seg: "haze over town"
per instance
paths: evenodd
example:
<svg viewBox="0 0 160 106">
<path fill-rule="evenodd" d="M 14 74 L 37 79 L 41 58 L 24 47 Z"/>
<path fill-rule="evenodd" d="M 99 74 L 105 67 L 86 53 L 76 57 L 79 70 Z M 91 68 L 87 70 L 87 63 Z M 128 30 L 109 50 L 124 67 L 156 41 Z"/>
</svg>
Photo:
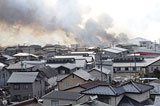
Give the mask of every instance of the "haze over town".
<svg viewBox="0 0 160 106">
<path fill-rule="evenodd" d="M 128 0 L 111 0 L 113 1 L 107 0 L 71 0 L 25 0 L 15 0 L 13 3 L 12 0 L 0 0 L 0 37 L 3 39 L 0 39 L 0 44 L 3 46 L 10 45 L 25 44 L 43 44 L 41 45 L 50 44 L 63 44 L 80 43 L 86 45 L 104 45 L 105 43 L 116 42 L 121 43 L 129 39 L 132 39 L 138 37 L 142 37 L 148 39 L 152 41 L 157 40 L 159 43 L 159 36 L 160 30 L 158 29 L 160 25 L 159 18 L 160 4 L 160 0 L 136 0 L 132 1 Z"/>
</svg>

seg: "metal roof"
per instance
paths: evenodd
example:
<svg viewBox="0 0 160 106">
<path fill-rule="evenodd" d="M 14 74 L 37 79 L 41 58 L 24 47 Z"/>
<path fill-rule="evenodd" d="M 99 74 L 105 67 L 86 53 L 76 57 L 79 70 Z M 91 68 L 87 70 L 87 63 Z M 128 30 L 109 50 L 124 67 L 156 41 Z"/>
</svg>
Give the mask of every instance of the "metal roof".
<svg viewBox="0 0 160 106">
<path fill-rule="evenodd" d="M 153 58 L 145 58 L 144 61 L 140 62 L 136 62 L 136 66 L 139 67 L 145 67 L 159 60 L 160 60 L 160 55 L 159 57 Z M 113 65 L 113 67 L 135 67 L 135 62 L 114 62 Z"/>
<path fill-rule="evenodd" d="M 37 77 L 38 73 L 39 72 L 13 72 L 8 81 L 6 82 L 9 83 L 33 83 Z"/>
<path fill-rule="evenodd" d="M 7 67 L 5 68 L 8 69 L 26 69 L 34 67 L 34 65 L 28 64 L 26 64 L 22 62 L 19 62 L 15 64 L 11 64 Z"/>
<path fill-rule="evenodd" d="M 115 53 L 117 54 L 123 52 L 121 51 L 110 48 L 106 48 L 108 49 L 102 49 L 105 51 Z"/>
<path fill-rule="evenodd" d="M 91 62 L 93 59 L 93 57 L 91 56 L 82 57 L 84 56 L 78 56 L 72 55 L 74 56 L 70 55 L 65 55 L 67 56 L 54 56 L 54 58 L 70 58 L 81 59 L 85 59 L 87 62 Z"/>
</svg>

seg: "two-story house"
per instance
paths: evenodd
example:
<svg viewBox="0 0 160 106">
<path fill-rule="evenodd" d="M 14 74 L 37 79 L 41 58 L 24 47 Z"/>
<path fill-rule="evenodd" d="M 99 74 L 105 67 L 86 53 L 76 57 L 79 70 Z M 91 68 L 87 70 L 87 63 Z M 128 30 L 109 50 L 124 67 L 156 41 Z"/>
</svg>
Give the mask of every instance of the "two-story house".
<svg viewBox="0 0 160 106">
<path fill-rule="evenodd" d="M 93 81 L 95 79 L 92 75 L 87 72 L 83 70 L 78 70 L 72 73 L 57 81 L 58 83 L 58 88 L 59 90 L 63 90 L 73 87 L 77 85 L 77 86 L 81 84 L 86 83 L 90 81 Z"/>
<path fill-rule="evenodd" d="M 39 72 L 13 72 L 7 83 L 8 83 L 9 89 L 11 93 L 11 100 L 14 101 L 21 101 L 29 99 L 35 97 L 39 98 L 43 95 L 45 94 L 45 82 L 43 78 L 41 77 Z"/>
<path fill-rule="evenodd" d="M 106 85 L 98 85 L 85 90 L 81 92 L 82 94 L 89 95 L 96 95 L 98 96 L 98 100 L 111 105 L 114 106 L 125 106 L 126 103 L 128 105 L 126 106 L 131 106 L 128 104 L 133 104 L 133 106 L 145 106 L 142 104 L 146 104 L 143 102 L 147 100 L 150 98 L 150 89 L 151 91 L 154 87 L 150 85 L 136 82 L 134 81 L 129 81 L 129 82 L 122 84 L 118 86 Z M 138 105 L 135 105 L 136 104 Z"/>
</svg>

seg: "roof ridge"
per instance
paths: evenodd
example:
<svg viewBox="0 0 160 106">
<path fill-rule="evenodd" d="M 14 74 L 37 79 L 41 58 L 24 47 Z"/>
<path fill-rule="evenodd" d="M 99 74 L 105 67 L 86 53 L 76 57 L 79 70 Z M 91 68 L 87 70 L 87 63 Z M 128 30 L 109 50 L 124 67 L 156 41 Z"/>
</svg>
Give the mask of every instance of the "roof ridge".
<svg viewBox="0 0 160 106">
<path fill-rule="evenodd" d="M 131 82 L 136 89 L 140 92 L 142 92 L 142 91 L 132 80 Z"/>
<path fill-rule="evenodd" d="M 117 95 L 117 93 L 111 85 L 109 85 L 109 86 L 113 92 Z"/>
</svg>

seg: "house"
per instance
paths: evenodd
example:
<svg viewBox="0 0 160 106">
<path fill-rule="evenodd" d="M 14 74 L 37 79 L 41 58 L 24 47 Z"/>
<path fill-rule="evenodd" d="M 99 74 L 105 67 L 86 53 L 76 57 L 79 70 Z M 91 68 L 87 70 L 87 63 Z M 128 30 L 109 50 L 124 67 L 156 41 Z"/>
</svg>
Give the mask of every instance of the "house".
<svg viewBox="0 0 160 106">
<path fill-rule="evenodd" d="M 4 62 L 6 64 L 14 64 L 16 62 L 16 58 L 8 55 L 1 55 L 5 58 L 6 58 Z"/>
<path fill-rule="evenodd" d="M 77 104 L 82 102 L 86 102 L 88 99 L 88 97 L 84 97 L 84 96 L 77 92 L 65 91 L 56 91 L 55 90 L 51 91 L 51 92 L 47 94 L 42 97 L 43 101 L 43 104 L 46 106 L 65 106 L 72 105 L 70 106 L 74 105 L 73 106 Z"/>
<path fill-rule="evenodd" d="M 68 63 L 61 65 L 58 67 L 54 69 L 59 73 L 57 74 L 70 74 L 75 71 L 77 70 L 77 68 L 74 64 Z"/>
<path fill-rule="evenodd" d="M 60 90 L 64 90 L 75 86 L 81 84 L 86 83 L 90 81 L 93 81 L 94 79 L 94 77 L 87 72 L 83 70 L 78 70 L 72 73 L 57 81 L 58 85 L 58 89 Z"/>
<path fill-rule="evenodd" d="M 14 106 L 44 106 L 41 102 L 40 104 L 36 98 L 31 98 L 33 99 L 29 99 L 18 103 L 11 105 Z"/>
<path fill-rule="evenodd" d="M 160 95 L 160 80 L 158 79 L 159 80 L 155 80 L 148 83 L 150 85 L 154 86 L 154 90 L 153 88 L 150 93 L 151 93 L 151 96 L 154 100 L 155 98 L 155 97 Z"/>
<path fill-rule="evenodd" d="M 43 95 L 45 94 L 45 82 L 43 78 L 43 76 L 42 78 L 39 72 L 13 72 L 7 83 L 8 83 L 9 89 L 11 93 L 11 101 L 21 101 L 29 99 L 35 97 L 39 98 Z"/>
<path fill-rule="evenodd" d="M 87 72 L 89 73 L 94 77 L 95 77 L 96 80 L 107 81 L 107 82 L 111 82 L 112 77 L 111 79 L 112 76 L 111 73 L 112 75 L 111 70 L 109 70 L 106 68 L 102 67 L 102 71 L 101 72 L 101 68 L 96 67 Z"/>
<path fill-rule="evenodd" d="M 18 53 L 12 56 L 16 57 L 16 59 L 20 61 L 24 61 L 29 60 L 27 61 L 31 60 L 31 61 L 35 60 L 39 60 L 39 57 L 33 54 L 27 53 Z"/>
<path fill-rule="evenodd" d="M 88 101 L 87 102 L 75 105 L 76 106 L 112 106 L 110 105 L 97 100 L 90 100 Z"/>
<path fill-rule="evenodd" d="M 86 83 L 75 86 L 64 90 L 65 91 L 71 91 L 76 92 L 80 92 L 86 89 L 99 85 L 104 84 L 102 85 L 107 85 L 109 84 L 104 81 L 94 80 L 96 81 L 91 81 Z"/>
<path fill-rule="evenodd" d="M 108 57 L 109 56 L 111 58 L 124 56 L 128 54 L 128 50 L 123 48 L 117 47 L 113 47 L 104 49 L 103 50 L 104 53 L 103 56 Z"/>
<path fill-rule="evenodd" d="M 114 75 L 118 74 L 116 75 L 120 74 L 125 75 L 126 73 L 126 76 L 129 76 L 130 73 L 143 73 L 148 76 L 153 76 L 153 71 L 154 73 L 155 69 L 158 69 L 159 71 L 160 67 L 160 55 L 159 57 L 151 58 L 144 58 L 140 56 L 135 56 L 134 58 L 134 55 L 131 61 L 131 59 L 129 60 L 125 59 L 127 60 L 122 59 L 124 60 L 115 61 L 113 64 L 113 69 L 114 73 L 117 73 Z M 135 57 L 135 61 L 134 59 Z"/>
<path fill-rule="evenodd" d="M 10 73 L 5 69 L 6 65 L 2 63 L 0 63 L 0 88 L 5 87 L 7 84 L 7 82 L 10 76 Z"/>
<path fill-rule="evenodd" d="M 53 68 L 55 68 L 60 67 L 58 66 L 63 65 L 69 63 L 76 66 L 78 70 L 79 69 L 86 69 L 87 61 L 85 59 L 81 59 L 67 58 L 58 58 L 60 59 L 55 58 L 51 58 L 47 60 L 47 64 L 45 64 Z"/>
<path fill-rule="evenodd" d="M 149 99 L 150 97 L 150 89 L 151 91 L 154 87 L 150 85 L 136 82 L 134 81 L 130 81 L 128 82 L 127 82 L 118 86 L 106 85 L 99 85 L 85 90 L 81 92 L 82 94 L 89 95 L 96 95 L 98 96 L 98 100 L 104 102 L 113 106 L 116 106 L 122 104 L 121 101 L 125 102 L 127 101 L 122 99 L 127 98 L 124 96 L 126 96 L 132 99 L 138 103 L 143 104 L 142 102 L 143 102 Z"/>
</svg>

